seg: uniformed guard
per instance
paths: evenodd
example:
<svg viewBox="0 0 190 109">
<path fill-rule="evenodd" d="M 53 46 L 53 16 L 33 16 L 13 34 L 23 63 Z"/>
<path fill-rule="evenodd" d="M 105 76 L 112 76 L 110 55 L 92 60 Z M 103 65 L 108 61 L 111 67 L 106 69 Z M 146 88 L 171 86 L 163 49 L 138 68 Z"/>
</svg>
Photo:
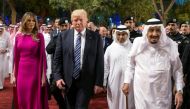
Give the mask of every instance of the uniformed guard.
<svg viewBox="0 0 190 109">
<path fill-rule="evenodd" d="M 190 26 L 188 21 L 185 21 L 181 23 L 180 26 L 180 34 L 185 37 L 189 39 L 190 42 Z"/>
<path fill-rule="evenodd" d="M 177 21 L 176 19 L 169 19 L 166 26 L 167 32 L 168 37 L 169 37 L 177 43 L 178 43 L 178 48 L 180 59 L 181 59 L 184 49 L 187 43 L 188 45 L 189 41 L 186 37 L 185 37 L 180 34 L 178 30 Z"/>
<path fill-rule="evenodd" d="M 124 25 L 129 29 L 130 33 L 130 40 L 132 44 L 134 40 L 136 37 L 141 37 L 142 35 L 143 34 L 139 31 L 136 31 L 135 28 L 135 21 L 134 17 L 130 16 L 127 16 L 124 21 Z"/>
</svg>

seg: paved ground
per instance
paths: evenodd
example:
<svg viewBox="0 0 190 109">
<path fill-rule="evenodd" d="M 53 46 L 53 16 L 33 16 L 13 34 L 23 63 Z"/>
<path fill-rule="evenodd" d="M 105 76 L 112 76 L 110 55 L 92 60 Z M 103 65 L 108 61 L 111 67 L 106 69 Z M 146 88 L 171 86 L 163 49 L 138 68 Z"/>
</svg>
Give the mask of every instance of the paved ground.
<svg viewBox="0 0 190 109">
<path fill-rule="evenodd" d="M 2 90 L 0 90 L 0 109 L 11 109 L 12 99 L 13 94 L 12 93 L 12 87 L 10 83 L 9 82 L 9 78 L 7 78 L 6 80 L 5 78 L 4 89 Z M 96 96 L 94 97 L 93 98 L 90 102 L 90 104 L 89 109 L 108 109 L 107 106 L 106 98 L 104 94 L 103 96 L 97 97 Z M 58 109 L 58 108 L 54 99 L 53 99 L 49 101 L 49 108 L 52 109 Z"/>
</svg>

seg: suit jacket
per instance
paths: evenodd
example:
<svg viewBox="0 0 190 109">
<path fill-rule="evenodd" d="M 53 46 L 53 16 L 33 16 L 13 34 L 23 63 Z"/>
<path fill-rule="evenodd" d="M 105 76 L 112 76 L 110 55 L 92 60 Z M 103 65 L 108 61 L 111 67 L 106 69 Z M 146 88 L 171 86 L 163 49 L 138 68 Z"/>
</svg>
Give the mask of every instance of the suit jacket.
<svg viewBox="0 0 190 109">
<path fill-rule="evenodd" d="M 84 50 L 82 67 L 80 75 L 80 79 L 81 87 L 87 88 L 89 90 L 93 91 L 93 89 L 94 85 L 103 86 L 104 66 L 104 57 L 103 46 L 101 38 L 98 34 L 94 32 L 87 29 L 86 30 L 86 37 L 85 46 Z M 56 46 L 55 56 L 54 57 L 55 73 L 54 78 L 55 76 L 55 80 L 63 79 L 65 81 L 66 85 L 69 88 L 71 86 L 72 82 L 72 77 L 74 65 L 74 29 L 70 29 L 72 30 L 67 30 L 60 34 L 60 36 L 58 36 L 58 40 Z"/>
<path fill-rule="evenodd" d="M 60 31 L 58 34 L 57 31 L 58 30 L 54 30 L 50 33 L 51 39 L 49 43 L 46 48 L 47 53 L 50 54 L 54 55 L 56 46 L 56 44 L 57 38 L 59 33 L 60 35 Z"/>
<path fill-rule="evenodd" d="M 108 46 L 111 45 L 111 44 L 113 41 L 111 38 L 105 37 L 104 42 L 104 52 L 105 52 Z"/>
<path fill-rule="evenodd" d="M 186 45 L 183 56 L 182 57 L 181 62 L 182 60 L 183 70 L 184 76 L 186 80 L 186 83 L 188 81 L 189 86 L 190 84 L 190 72 L 189 74 L 190 70 L 190 44 L 189 44 L 187 45 Z"/>
<path fill-rule="evenodd" d="M 52 72 L 50 76 L 50 84 L 51 82 L 51 85 L 54 80 L 54 76 L 53 78 L 55 70 L 53 62 L 55 52 L 56 46 L 57 38 L 59 35 L 57 34 L 61 34 L 59 33 L 61 32 L 57 33 L 57 30 L 53 30 L 50 34 L 51 35 L 51 39 L 46 48 L 47 53 L 50 54 L 51 54 L 51 61 L 52 59 L 51 64 L 51 70 Z"/>
</svg>

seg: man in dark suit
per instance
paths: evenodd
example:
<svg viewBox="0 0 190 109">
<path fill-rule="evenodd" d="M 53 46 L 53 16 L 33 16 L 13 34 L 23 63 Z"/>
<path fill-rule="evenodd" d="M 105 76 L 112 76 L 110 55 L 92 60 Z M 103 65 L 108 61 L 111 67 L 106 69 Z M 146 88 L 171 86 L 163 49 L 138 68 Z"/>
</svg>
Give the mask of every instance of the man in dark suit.
<svg viewBox="0 0 190 109">
<path fill-rule="evenodd" d="M 102 41 L 99 35 L 96 33 L 87 29 L 86 30 L 87 20 L 87 14 L 85 10 L 81 9 L 78 10 L 74 10 L 71 15 L 71 18 L 73 29 L 68 30 L 63 32 L 58 38 L 54 59 L 55 73 L 54 77 L 55 77 L 57 87 L 64 90 L 64 94 L 67 100 L 67 109 L 88 109 L 88 105 L 91 97 L 93 94 L 97 94 L 104 90 L 102 89 L 103 84 L 104 64 L 104 57 Z"/>
<path fill-rule="evenodd" d="M 111 45 L 111 44 L 113 40 L 112 39 L 108 37 L 108 31 L 106 27 L 102 26 L 100 26 L 99 29 L 99 33 L 102 39 L 104 52 L 105 52 L 108 46 Z"/>
<path fill-rule="evenodd" d="M 62 95 L 62 91 L 56 86 L 55 81 L 53 75 L 55 71 L 53 63 L 53 60 L 55 52 L 56 46 L 56 42 L 60 33 L 68 29 L 69 27 L 68 28 L 69 24 L 68 19 L 64 18 L 62 18 L 61 20 L 60 18 L 59 25 L 56 26 L 59 27 L 58 32 L 57 34 L 57 29 L 54 29 L 51 33 L 51 39 L 49 43 L 46 48 L 47 53 L 52 55 L 51 59 L 52 61 L 51 60 L 52 64 L 51 62 L 52 68 L 51 66 L 52 70 L 52 73 L 50 79 L 50 85 L 51 93 L 54 97 L 57 102 L 58 106 L 59 104 L 59 109 L 65 109 L 65 100 L 63 96 Z"/>
<path fill-rule="evenodd" d="M 183 104 L 181 109 L 189 109 L 190 105 L 190 44 L 187 44 L 185 48 L 184 53 L 181 60 L 182 62 L 183 68 L 184 78 L 185 86 L 183 90 Z"/>
</svg>

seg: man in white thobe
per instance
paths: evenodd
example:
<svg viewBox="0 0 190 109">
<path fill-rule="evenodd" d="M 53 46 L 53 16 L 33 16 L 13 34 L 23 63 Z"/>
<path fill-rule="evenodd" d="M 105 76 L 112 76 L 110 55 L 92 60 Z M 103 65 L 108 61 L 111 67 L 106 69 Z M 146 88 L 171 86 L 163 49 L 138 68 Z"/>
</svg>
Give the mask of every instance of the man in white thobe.
<svg viewBox="0 0 190 109">
<path fill-rule="evenodd" d="M 0 25 L 0 90 L 2 90 L 4 85 L 4 81 L 5 77 L 8 77 L 8 59 L 7 54 L 9 50 L 9 44 L 10 46 L 9 41 L 9 35 L 7 31 L 6 31 L 4 26 L 1 24 Z"/>
<path fill-rule="evenodd" d="M 175 95 L 175 99 L 176 109 L 179 109 L 183 101 L 182 96 L 182 90 L 184 85 L 183 80 L 182 65 L 180 60 L 178 51 L 177 44 L 168 37 L 166 35 L 163 24 L 160 20 L 154 18 L 148 20 L 143 31 L 143 37 L 136 38 L 129 54 L 126 71 L 124 79 L 124 84 L 122 90 L 127 95 L 130 91 L 130 87 L 132 80 L 134 85 L 134 91 L 135 105 L 136 109 L 171 109 L 172 99 L 172 76 L 175 82 L 175 86 L 177 91 Z"/>
<path fill-rule="evenodd" d="M 130 33 L 125 25 L 121 25 L 117 27 L 113 35 L 113 42 L 106 50 L 104 57 L 104 86 L 107 86 L 107 97 L 108 105 L 109 109 L 126 109 L 126 97 L 123 93 L 121 89 L 124 79 L 124 75 L 126 67 L 127 57 L 131 48 L 132 45 L 129 39 L 130 37 Z M 133 92 L 131 91 L 128 97 L 128 109 L 135 109 L 134 106 L 134 101 Z"/>
<path fill-rule="evenodd" d="M 52 72 L 51 69 L 51 63 L 52 59 L 51 61 L 51 55 L 46 52 L 47 68 L 47 73 L 46 74 L 49 84 L 50 82 L 50 76 Z M 47 46 L 50 41 L 50 36 L 51 38 L 50 33 L 50 28 L 46 26 L 45 27 L 43 33 L 45 43 L 45 47 L 47 47 Z"/>
</svg>

